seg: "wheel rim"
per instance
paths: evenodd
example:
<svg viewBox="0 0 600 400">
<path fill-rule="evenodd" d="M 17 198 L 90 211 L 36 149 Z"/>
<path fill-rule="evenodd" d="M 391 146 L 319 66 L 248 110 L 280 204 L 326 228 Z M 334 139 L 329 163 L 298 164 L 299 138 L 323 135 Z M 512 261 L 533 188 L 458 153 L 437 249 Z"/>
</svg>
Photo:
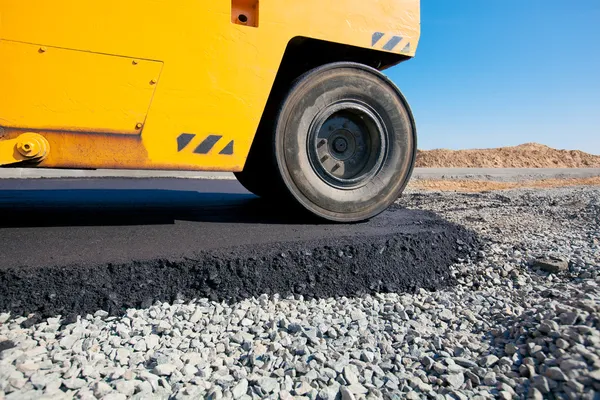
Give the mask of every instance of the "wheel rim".
<svg viewBox="0 0 600 400">
<path fill-rule="evenodd" d="M 381 116 L 371 108 L 364 104 L 354 101 L 345 101 L 329 105 L 316 116 L 310 128 L 307 142 L 309 159 L 312 169 L 319 177 L 323 181 L 329 185 L 341 189 L 353 189 L 365 185 L 380 169 L 384 161 L 387 147 L 387 136 Z"/>
</svg>

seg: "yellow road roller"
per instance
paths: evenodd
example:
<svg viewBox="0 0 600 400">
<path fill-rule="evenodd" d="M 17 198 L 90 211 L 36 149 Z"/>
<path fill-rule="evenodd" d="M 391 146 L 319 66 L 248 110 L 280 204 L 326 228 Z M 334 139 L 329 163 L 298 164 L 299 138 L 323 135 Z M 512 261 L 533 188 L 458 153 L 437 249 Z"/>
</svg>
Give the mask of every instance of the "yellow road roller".
<svg viewBox="0 0 600 400">
<path fill-rule="evenodd" d="M 411 175 L 416 155 L 416 128 L 410 108 L 400 91 L 381 71 L 414 57 L 420 34 L 420 0 L 51 0 L 0 0 L 0 167 L 98 169 L 141 169 L 233 172 L 243 186 L 260 197 L 286 202 L 327 221 L 352 222 L 368 219 L 382 212 L 402 193 Z"/>
</svg>

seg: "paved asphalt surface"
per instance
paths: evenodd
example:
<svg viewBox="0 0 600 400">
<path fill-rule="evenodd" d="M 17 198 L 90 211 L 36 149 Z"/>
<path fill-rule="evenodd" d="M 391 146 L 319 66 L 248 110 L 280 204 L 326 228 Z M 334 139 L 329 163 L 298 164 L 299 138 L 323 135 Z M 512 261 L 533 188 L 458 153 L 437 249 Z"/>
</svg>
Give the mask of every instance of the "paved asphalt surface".
<svg viewBox="0 0 600 400">
<path fill-rule="evenodd" d="M 0 268 L 19 266 L 43 266 L 76 263 L 85 264 L 192 255 L 194 251 L 236 244 L 254 243 L 276 238 L 301 239 L 308 234 L 294 227 L 294 220 L 287 226 L 279 222 L 289 220 L 286 215 L 267 215 L 262 202 L 233 180 L 143 179 L 60 179 L 7 180 L 0 182 L 0 211 L 3 216 L 0 223 L 1 246 L 0 257 Z M 270 229 L 260 229 L 261 235 L 254 235 L 263 224 L 282 225 L 275 233 Z M 314 228 L 321 232 L 327 228 Z"/>
<path fill-rule="evenodd" d="M 515 181 L 527 179 L 566 178 L 585 178 L 595 176 L 600 176 L 600 168 L 582 168 L 578 169 L 560 168 L 415 168 L 412 177 L 416 179 L 472 179 L 506 181 Z M 168 178 L 228 179 L 235 180 L 233 173 L 221 172 L 162 171 L 142 170 L 79 170 L 57 169 L 13 168 L 0 169 L 0 179 L 7 178 L 39 178 L 82 177 L 90 178 L 111 177 L 150 178 Z"/>
<path fill-rule="evenodd" d="M 318 297 L 347 296 L 384 290 L 410 291 L 419 288 L 439 288 L 451 283 L 449 266 L 477 244 L 472 233 L 429 212 L 403 209 L 395 205 L 370 221 L 357 224 L 321 224 L 285 207 L 266 203 L 247 192 L 234 180 L 164 179 L 60 179 L 5 179 L 0 185 L 0 312 L 9 311 L 19 314 L 38 313 L 45 315 L 87 313 L 102 308 L 116 315 L 131 307 L 146 307 L 156 300 L 171 301 L 177 298 L 207 297 L 216 300 L 233 301 L 264 293 L 299 294 Z"/>
<path fill-rule="evenodd" d="M 198 251 L 242 245 L 297 241 L 363 235 L 384 235 L 409 228 L 419 216 L 405 210 L 387 213 L 366 223 L 348 225 L 321 224 L 289 212 L 288 208 L 268 204 L 249 193 L 235 180 L 145 179 L 61 179 L 4 180 L 0 182 L 0 238 L 0 268 L 63 265 L 74 263 L 88 265 L 111 262 L 187 257 Z"/>
</svg>

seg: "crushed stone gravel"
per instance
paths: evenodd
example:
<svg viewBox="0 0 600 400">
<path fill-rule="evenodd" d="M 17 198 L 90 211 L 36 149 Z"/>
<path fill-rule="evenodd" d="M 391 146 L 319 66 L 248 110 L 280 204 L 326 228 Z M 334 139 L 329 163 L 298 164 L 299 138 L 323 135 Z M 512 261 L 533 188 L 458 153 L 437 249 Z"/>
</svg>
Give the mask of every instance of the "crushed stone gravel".
<svg viewBox="0 0 600 400">
<path fill-rule="evenodd" d="M 423 192 L 411 189 L 397 202 L 404 207 L 435 212 L 444 218 L 474 230 L 483 240 L 483 248 L 473 257 L 466 257 L 451 267 L 457 286 L 437 291 L 419 290 L 415 293 L 382 293 L 351 297 L 309 299 L 265 294 L 231 304 L 201 298 L 190 302 L 156 303 L 145 309 L 130 309 L 121 317 L 100 311 L 66 321 L 59 316 L 24 324 L 28 317 L 0 314 L 0 399 L 78 398 L 83 399 L 193 399 L 278 399 L 421 399 L 599 399 L 600 384 L 600 189 L 580 187 L 574 188 L 477 193 Z M 559 268 L 547 268 L 549 259 Z"/>
</svg>

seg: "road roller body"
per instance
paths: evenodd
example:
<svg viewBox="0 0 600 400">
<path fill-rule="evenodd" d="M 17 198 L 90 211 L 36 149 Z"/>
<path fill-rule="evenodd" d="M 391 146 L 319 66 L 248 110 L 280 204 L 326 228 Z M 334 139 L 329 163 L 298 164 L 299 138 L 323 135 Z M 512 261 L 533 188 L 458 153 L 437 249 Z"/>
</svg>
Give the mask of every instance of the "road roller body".
<svg viewBox="0 0 600 400">
<path fill-rule="evenodd" d="M 146 1 L 0 0 L 0 166 L 87 169 L 141 169 L 233 172 L 245 188 L 261 197 L 287 202 L 326 220 L 345 222 L 365 220 L 383 211 L 400 195 L 411 175 L 416 155 L 416 129 L 410 109 L 399 89 L 381 71 L 414 57 L 420 34 L 419 0 L 216 0 Z"/>
</svg>

